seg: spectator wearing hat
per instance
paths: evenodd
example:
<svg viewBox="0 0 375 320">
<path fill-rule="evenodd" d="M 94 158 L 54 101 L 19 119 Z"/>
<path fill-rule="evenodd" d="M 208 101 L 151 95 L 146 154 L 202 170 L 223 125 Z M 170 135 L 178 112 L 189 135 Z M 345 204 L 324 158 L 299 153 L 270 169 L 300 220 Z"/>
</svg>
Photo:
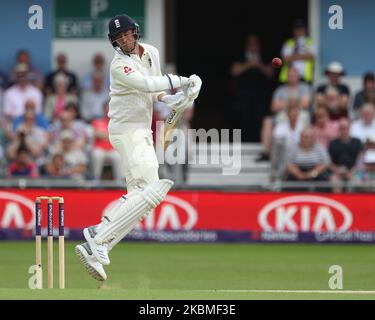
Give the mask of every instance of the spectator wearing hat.
<svg viewBox="0 0 375 320">
<path fill-rule="evenodd" d="M 312 83 L 313 79 L 314 62 L 317 51 L 316 46 L 312 38 L 307 36 L 307 30 L 305 22 L 299 19 L 294 22 L 293 29 L 293 38 L 286 40 L 283 45 L 281 53 L 284 63 L 279 76 L 279 81 L 283 83 L 287 82 L 288 68 L 292 66 L 297 70 L 302 80 L 308 83 Z"/>
<path fill-rule="evenodd" d="M 359 115 L 359 111 L 363 104 L 364 104 L 368 102 L 375 104 L 375 76 L 373 72 L 368 72 L 364 74 L 363 79 L 363 89 L 356 93 L 353 104 L 353 111 L 354 113 L 353 118 L 357 119 Z"/>
<path fill-rule="evenodd" d="M 331 120 L 337 120 L 343 117 L 348 117 L 348 111 L 350 91 L 348 86 L 340 81 L 342 77 L 345 73 L 343 66 L 340 62 L 334 61 L 329 64 L 325 70 L 325 75 L 327 76 L 328 82 L 324 84 L 319 85 L 316 91 L 315 101 L 317 107 L 322 106 L 327 107 Z"/>
<path fill-rule="evenodd" d="M 330 178 L 335 186 L 334 190 L 339 193 L 342 189 L 339 185 L 340 182 L 345 181 L 352 181 L 356 168 L 356 164 L 359 156 L 362 150 L 362 144 L 360 140 L 354 137 L 350 137 L 350 123 L 348 119 L 342 118 L 339 122 L 339 137 L 331 142 L 328 147 L 329 153 L 331 160 L 331 164 L 330 168 L 332 173 Z"/>
<path fill-rule="evenodd" d="M 42 90 L 44 82 L 44 77 L 42 72 L 33 65 L 31 60 L 31 55 L 29 51 L 25 49 L 22 49 L 17 52 L 16 59 L 16 63 L 9 73 L 9 75 L 8 79 L 10 84 L 14 84 L 17 80 L 17 66 L 20 64 L 26 64 L 28 68 L 28 71 L 27 78 L 30 83 L 35 86 L 40 90 Z"/>
<path fill-rule="evenodd" d="M 361 115 L 359 119 L 354 121 L 353 122 L 351 128 L 351 136 L 360 139 L 364 144 L 368 138 L 368 137 L 373 136 L 375 135 L 375 107 L 372 103 L 367 103 L 362 106 L 361 111 Z"/>
<path fill-rule="evenodd" d="M 365 182 L 375 182 L 375 135 L 370 135 L 366 140 L 364 147 L 364 151 L 358 160 L 356 168 L 355 179 L 356 181 Z"/>
<path fill-rule="evenodd" d="M 26 101 L 30 99 L 35 102 L 35 108 L 37 113 L 42 112 L 43 97 L 42 93 L 38 88 L 28 82 L 28 68 L 27 64 L 22 63 L 17 65 L 16 70 L 16 83 L 12 86 L 7 89 L 4 94 L 4 115 L 11 121 L 16 117 L 23 115 L 25 111 L 25 107 Z"/>
<path fill-rule="evenodd" d="M 77 95 L 78 89 L 78 85 L 77 78 L 76 74 L 71 71 L 67 70 L 67 58 L 65 54 L 59 53 L 56 57 L 57 68 L 46 76 L 44 91 L 47 96 L 53 93 L 56 93 L 56 88 L 55 77 L 60 74 L 66 75 L 68 81 L 67 88 L 68 93 L 72 94 Z"/>
</svg>

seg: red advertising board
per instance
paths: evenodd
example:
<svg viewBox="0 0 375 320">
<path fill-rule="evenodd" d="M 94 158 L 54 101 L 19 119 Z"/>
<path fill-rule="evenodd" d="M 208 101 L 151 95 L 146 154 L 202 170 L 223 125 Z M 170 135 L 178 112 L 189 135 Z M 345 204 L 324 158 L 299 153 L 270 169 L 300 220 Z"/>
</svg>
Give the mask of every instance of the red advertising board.
<svg viewBox="0 0 375 320">
<path fill-rule="evenodd" d="M 375 231 L 375 194 L 302 194 L 280 193 L 241 193 L 194 191 L 175 191 L 169 193 L 164 201 L 156 210 L 146 217 L 136 230 L 141 231 L 212 231 L 251 232 L 255 233 L 264 232 L 301 233 Z M 67 229 L 81 229 L 87 226 L 99 223 L 103 213 L 111 207 L 123 193 L 119 190 L 71 190 L 67 189 L 53 190 L 26 190 L 11 189 L 0 191 L 0 229 L 32 229 L 34 225 L 34 198 L 41 195 L 48 195 L 63 196 L 65 200 L 65 225 Z M 42 224 L 46 226 L 46 218 Z M 42 211 L 46 212 L 45 206 Z"/>
</svg>

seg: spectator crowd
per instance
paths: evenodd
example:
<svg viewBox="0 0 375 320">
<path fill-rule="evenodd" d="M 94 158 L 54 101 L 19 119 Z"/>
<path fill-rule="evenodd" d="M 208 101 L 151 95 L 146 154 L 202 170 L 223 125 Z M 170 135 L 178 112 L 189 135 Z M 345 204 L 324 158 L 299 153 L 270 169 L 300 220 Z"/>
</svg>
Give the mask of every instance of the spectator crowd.
<svg viewBox="0 0 375 320">
<path fill-rule="evenodd" d="M 357 92 L 353 92 L 343 79 L 345 73 L 344 66 L 338 61 L 333 61 L 325 67 L 324 74 L 326 78 L 323 83 L 313 83 L 314 65 L 317 52 L 315 42 L 307 35 L 305 23 L 299 20 L 293 26 L 293 37 L 285 41 L 280 51 L 284 64 L 278 74 L 277 85 L 273 91 L 268 92 L 270 80 L 275 79 L 276 74 L 262 50 L 262 44 L 256 34 L 251 34 L 246 38 L 243 55 L 233 62 L 230 71 L 231 77 L 235 80 L 236 94 L 233 110 L 237 117 L 236 128 L 242 128 L 242 137 L 247 141 L 254 139 L 261 142 L 263 150 L 256 161 L 271 160 L 273 180 L 305 181 L 331 181 L 339 192 L 342 181 L 375 181 L 375 75 L 370 70 L 363 75 L 363 87 Z M 0 69 L 0 177 L 52 177 L 56 179 L 124 179 L 119 156 L 111 146 L 108 134 L 109 75 L 104 56 L 98 52 L 92 57 L 92 69 L 80 78 L 69 68 L 67 56 L 60 52 L 56 57 L 56 69 L 45 75 L 33 65 L 30 53 L 26 50 L 20 50 L 15 57 L 15 63 L 8 72 Z M 156 103 L 153 121 L 166 119 L 169 109 Z M 182 125 L 186 130 L 194 112 L 192 107 L 187 113 Z M 108 178 L 106 167 L 111 168 Z"/>
<path fill-rule="evenodd" d="M 259 104 L 263 104 L 263 116 L 259 139 L 263 150 L 256 161 L 271 161 L 272 172 L 271 177 L 272 181 L 280 180 L 295 181 L 331 181 L 336 191 L 341 191 L 341 182 L 354 181 L 362 182 L 375 181 L 375 75 L 370 70 L 363 75 L 363 88 L 358 92 L 353 92 L 343 79 L 345 73 L 344 66 L 338 61 L 332 61 L 325 67 L 324 74 L 326 79 L 321 83 L 314 83 L 313 74 L 316 51 L 316 44 L 307 34 L 306 25 L 299 19 L 293 26 L 293 37 L 285 41 L 281 51 L 283 66 L 278 75 L 277 84 L 271 94 L 269 108 L 265 104 L 264 91 L 257 90 L 255 83 L 274 75 L 270 74 L 259 53 L 259 46 L 253 45 L 255 36 L 252 34 L 246 39 L 243 57 L 232 63 L 231 75 L 237 82 L 238 89 L 233 111 L 239 110 L 240 125 L 246 139 L 251 132 L 251 128 L 259 124 L 259 119 L 251 115 L 259 111 Z"/>
<path fill-rule="evenodd" d="M 56 179 L 107 179 L 122 180 L 121 160 L 109 142 L 107 126 L 109 120 L 107 116 L 109 99 L 109 75 L 105 65 L 104 55 L 98 53 L 93 56 L 92 63 L 92 69 L 80 79 L 73 71 L 69 70 L 67 56 L 61 53 L 56 56 L 56 69 L 45 75 L 33 66 L 31 54 L 26 50 L 21 50 L 16 54 L 15 64 L 7 74 L 4 70 L 0 70 L 0 174 L 2 178 L 9 177 L 18 177 L 35 178 L 52 177 Z"/>
</svg>

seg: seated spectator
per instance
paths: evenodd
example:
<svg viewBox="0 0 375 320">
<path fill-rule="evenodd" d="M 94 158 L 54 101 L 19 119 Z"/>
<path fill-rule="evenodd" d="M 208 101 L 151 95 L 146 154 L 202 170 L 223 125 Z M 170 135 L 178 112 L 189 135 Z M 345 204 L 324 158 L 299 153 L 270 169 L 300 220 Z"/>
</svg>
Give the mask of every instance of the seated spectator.
<svg viewBox="0 0 375 320">
<path fill-rule="evenodd" d="M 16 158 L 17 151 L 21 145 L 27 148 L 33 160 L 40 166 L 44 164 L 46 151 L 48 143 L 48 135 L 46 131 L 36 125 L 35 114 L 33 111 L 29 110 L 24 114 L 24 123 L 18 127 L 12 142 L 10 144 L 7 151 L 8 159 L 13 160 Z"/>
<path fill-rule="evenodd" d="M 335 121 L 339 120 L 342 116 L 340 112 L 340 104 L 341 98 L 339 93 L 337 89 L 336 88 L 331 86 L 331 87 L 327 88 L 324 102 L 322 101 L 321 101 L 316 105 L 316 109 L 321 108 L 325 109 L 329 112 L 328 113 L 330 120 Z"/>
<path fill-rule="evenodd" d="M 310 122 L 309 109 L 311 105 L 311 90 L 310 86 L 300 80 L 299 74 L 295 68 L 291 67 L 287 71 L 288 79 L 288 84 L 280 85 L 274 92 L 271 103 L 271 111 L 274 116 L 268 116 L 263 119 L 261 134 L 261 140 L 263 151 L 256 161 L 265 161 L 269 160 L 269 156 L 272 139 L 272 133 L 273 123 L 281 121 L 286 122 L 287 118 L 286 113 L 287 107 L 291 100 L 299 101 L 299 108 L 302 110 L 299 113 L 299 119 L 307 125 Z"/>
<path fill-rule="evenodd" d="M 109 88 L 110 83 L 109 74 L 110 73 L 106 72 L 105 65 L 105 60 L 104 56 L 100 53 L 96 53 L 93 57 L 92 63 L 93 69 L 88 73 L 83 76 L 81 83 L 81 88 L 84 92 L 86 90 L 90 90 L 94 89 L 93 78 L 96 73 L 100 73 L 103 74 L 103 84 L 104 88 L 108 90 Z"/>
<path fill-rule="evenodd" d="M 28 99 L 25 104 L 25 113 L 29 111 L 29 110 L 36 114 L 35 115 L 36 125 L 47 131 L 49 130 L 49 124 L 48 120 L 43 113 L 39 112 L 40 113 L 36 113 L 36 105 L 33 99 Z M 16 132 L 19 126 L 23 124 L 25 119 L 24 115 L 23 115 L 16 117 L 13 121 L 12 125 L 13 129 L 13 132 Z"/>
<path fill-rule="evenodd" d="M 52 154 L 58 153 L 63 154 L 66 165 L 66 173 L 70 178 L 79 179 L 84 179 L 87 167 L 87 163 L 88 161 L 86 156 L 82 149 L 76 145 L 75 140 L 74 132 L 68 129 L 66 129 L 61 132 L 60 140 L 61 138 L 61 144 L 55 145 Z"/>
<path fill-rule="evenodd" d="M 8 141 L 12 138 L 12 135 L 11 130 L 9 124 L 1 114 L 0 115 L 0 176 L 4 176 L 8 174 L 5 172 L 5 168 L 7 172 L 6 164 L 7 165 L 6 153 L 7 145 Z"/>
<path fill-rule="evenodd" d="M 92 89 L 88 89 L 83 92 L 82 97 L 81 110 L 82 118 L 88 122 L 90 122 L 96 119 L 102 118 L 103 110 L 103 105 L 109 98 L 109 91 L 108 87 L 104 86 L 104 76 L 102 72 L 95 72 L 92 76 Z"/>
<path fill-rule="evenodd" d="M 72 132 L 73 132 L 75 143 L 79 148 L 83 150 L 87 138 L 85 128 L 83 128 L 81 122 L 74 119 L 74 114 L 70 109 L 64 110 L 61 114 L 59 119 L 55 120 L 52 125 L 51 132 L 51 141 L 52 145 L 55 145 L 61 143 L 61 137 L 62 131 L 67 129 Z"/>
<path fill-rule="evenodd" d="M 370 103 L 375 104 L 375 77 L 374 73 L 370 72 L 368 72 L 364 75 L 363 80 L 363 89 L 356 93 L 353 104 L 353 110 L 354 114 L 353 118 L 355 119 L 359 117 L 359 112 L 361 107 L 366 103 Z"/>
<path fill-rule="evenodd" d="M 274 126 L 278 123 L 283 122 L 283 123 L 287 122 L 287 114 L 286 110 L 289 105 L 295 105 L 299 108 L 298 117 L 298 121 L 303 123 L 303 126 L 310 124 L 310 117 L 308 109 L 311 101 L 311 93 L 308 85 L 300 81 L 296 72 L 293 68 L 289 68 L 288 74 L 290 78 L 289 83 L 278 87 L 275 92 L 271 104 L 271 109 L 273 113 L 273 116 L 268 116 L 264 118 L 261 133 L 262 152 L 256 161 L 265 161 L 269 160 L 269 156 L 272 140 L 272 131 Z"/>
<path fill-rule="evenodd" d="M 364 146 L 364 152 L 360 156 L 356 165 L 355 180 L 361 182 L 375 182 L 375 135 L 373 135 L 368 137 Z"/>
<path fill-rule="evenodd" d="M 64 110 L 69 112 L 71 113 L 74 124 L 74 130 L 75 130 L 82 133 L 82 136 L 88 127 L 90 127 L 84 120 L 83 122 L 80 112 L 80 108 L 78 104 L 74 102 L 70 102 L 66 104 Z"/>
<path fill-rule="evenodd" d="M 77 95 L 78 89 L 77 76 L 72 72 L 67 70 L 67 58 L 65 54 L 59 53 L 56 58 L 57 69 L 53 71 L 46 76 L 45 86 L 44 88 L 46 96 L 56 92 L 55 81 L 55 77 L 60 74 L 64 74 L 67 78 L 68 82 L 67 90 L 69 94 Z"/>
<path fill-rule="evenodd" d="M 102 118 L 94 120 L 92 124 L 94 131 L 94 140 L 92 152 L 93 170 L 95 179 L 101 180 L 103 168 L 106 162 L 112 164 L 114 178 L 117 180 L 120 180 L 124 178 L 123 173 L 122 163 L 120 155 L 116 150 L 114 150 L 109 140 L 108 127 L 109 119 L 107 114 L 109 109 L 108 100 L 104 103 L 104 112 Z"/>
<path fill-rule="evenodd" d="M 288 116 L 288 120 L 284 122 L 277 123 L 273 130 L 273 140 L 284 141 L 286 147 L 289 149 L 295 148 L 299 143 L 301 134 L 303 130 L 306 125 L 303 121 L 298 121 L 299 115 L 301 111 L 296 105 L 291 104 L 288 108 L 287 114 Z"/>
<path fill-rule="evenodd" d="M 328 148 L 330 157 L 332 162 L 330 168 L 332 173 L 330 179 L 334 183 L 335 187 L 335 192 L 339 192 L 342 190 L 338 184 L 339 182 L 344 181 L 351 181 L 355 172 L 356 168 L 357 159 L 361 152 L 362 148 L 362 144 L 360 140 L 356 138 L 350 137 L 350 124 L 348 119 L 342 118 L 339 122 L 339 137 L 335 139 L 330 143 Z"/>
<path fill-rule="evenodd" d="M 328 169 L 330 164 L 330 159 L 326 149 L 325 149 L 320 145 L 316 143 L 313 128 L 305 128 L 302 132 L 299 145 L 288 153 L 287 162 L 288 160 L 287 171 L 287 180 L 294 181 L 327 181 L 329 178 L 329 173 Z"/>
<path fill-rule="evenodd" d="M 14 161 L 10 164 L 9 169 L 9 177 L 18 177 L 33 178 L 37 178 L 38 176 L 38 172 L 36 164 L 31 161 L 30 158 L 30 154 L 28 150 L 28 149 L 23 146 L 20 146 L 16 151 L 16 157 Z"/>
<path fill-rule="evenodd" d="M 20 64 L 26 64 L 28 68 L 28 73 L 27 78 L 30 84 L 34 85 L 36 87 L 40 90 L 44 89 L 43 88 L 44 80 L 44 76 L 42 72 L 33 66 L 32 62 L 31 61 L 31 56 L 28 50 L 24 49 L 22 49 L 18 51 L 16 58 L 16 63 L 9 73 L 9 78 L 8 76 L 9 84 L 12 85 L 17 81 L 17 66 Z"/>
<path fill-rule="evenodd" d="M 351 136 L 360 139 L 362 143 L 365 143 L 368 137 L 371 136 L 375 135 L 375 108 L 373 104 L 367 103 L 361 107 L 361 117 L 357 120 L 353 121 L 351 128 Z"/>
<path fill-rule="evenodd" d="M 67 165 L 65 162 L 64 155 L 61 153 L 56 152 L 58 153 L 53 154 L 49 161 L 47 161 L 45 168 L 45 175 L 46 175 L 55 179 L 58 178 L 63 179 L 70 178 L 70 172 L 67 167 Z"/>
<path fill-rule="evenodd" d="M 288 117 L 288 121 L 278 123 L 273 130 L 272 140 L 271 156 L 272 180 L 280 178 L 285 170 L 286 164 L 286 158 L 288 150 L 296 148 L 299 143 L 300 137 L 303 130 L 305 126 L 302 121 L 298 121 L 299 114 L 301 111 L 297 106 L 292 104 L 293 105 L 289 105 L 287 113 Z"/>
<path fill-rule="evenodd" d="M 65 105 L 71 102 L 77 103 L 78 99 L 76 95 L 69 94 L 67 90 L 68 86 L 68 78 L 64 74 L 60 73 L 54 77 L 54 81 L 55 93 L 48 96 L 46 100 L 44 113 L 51 123 L 54 119 L 59 118 L 61 113 L 64 109 Z"/>
<path fill-rule="evenodd" d="M 308 110 L 311 105 L 311 87 L 307 84 L 301 81 L 298 74 L 297 70 L 293 68 L 288 68 L 288 81 L 285 85 L 280 85 L 274 92 L 271 104 L 271 110 L 273 113 L 277 113 L 281 111 L 286 110 L 287 104 L 290 99 L 298 99 L 300 102 L 300 106 L 302 110 Z"/>
<path fill-rule="evenodd" d="M 38 113 L 42 112 L 42 108 L 43 96 L 41 91 L 36 87 L 30 84 L 27 79 L 28 69 L 27 64 L 19 64 L 16 68 L 16 83 L 5 91 L 4 96 L 4 114 L 10 122 L 14 118 L 23 115 L 25 112 L 25 107 L 26 101 L 30 99 L 34 100 L 36 107 L 36 112 Z"/>
<path fill-rule="evenodd" d="M 318 87 L 316 92 L 315 99 L 316 106 L 326 106 L 329 112 L 330 118 L 332 120 L 337 120 L 343 117 L 348 117 L 348 111 L 350 92 L 349 87 L 341 82 L 341 77 L 346 74 L 340 62 L 331 62 L 326 69 L 325 73 L 328 79 L 328 82 L 319 86 Z"/>
<path fill-rule="evenodd" d="M 315 111 L 315 119 L 313 127 L 316 140 L 316 142 L 325 148 L 327 148 L 330 142 L 335 139 L 339 136 L 339 126 L 337 121 L 333 121 L 329 119 L 328 111 L 324 108 L 320 107 Z"/>
</svg>

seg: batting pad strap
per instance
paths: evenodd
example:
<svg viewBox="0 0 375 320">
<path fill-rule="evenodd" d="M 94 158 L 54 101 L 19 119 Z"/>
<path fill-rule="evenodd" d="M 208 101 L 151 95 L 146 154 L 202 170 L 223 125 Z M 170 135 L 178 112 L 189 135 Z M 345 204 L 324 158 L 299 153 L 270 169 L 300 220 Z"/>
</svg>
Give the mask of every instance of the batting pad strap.
<svg viewBox="0 0 375 320">
<path fill-rule="evenodd" d="M 163 179 L 155 182 L 146 187 L 146 188 L 125 201 L 121 207 L 121 212 L 117 215 L 116 219 L 102 226 L 94 238 L 95 242 L 99 245 L 110 242 L 117 238 L 121 234 L 124 236 L 124 230 L 129 230 L 129 232 L 146 213 L 160 204 L 165 197 L 167 193 L 173 185 L 172 180 Z"/>
<path fill-rule="evenodd" d="M 125 202 L 126 201 L 135 195 L 139 193 L 139 192 L 137 189 L 132 191 L 127 194 L 122 196 L 108 212 L 106 212 L 103 218 L 106 218 L 108 222 L 116 220 L 117 216 L 121 214 L 122 208 Z"/>
</svg>

